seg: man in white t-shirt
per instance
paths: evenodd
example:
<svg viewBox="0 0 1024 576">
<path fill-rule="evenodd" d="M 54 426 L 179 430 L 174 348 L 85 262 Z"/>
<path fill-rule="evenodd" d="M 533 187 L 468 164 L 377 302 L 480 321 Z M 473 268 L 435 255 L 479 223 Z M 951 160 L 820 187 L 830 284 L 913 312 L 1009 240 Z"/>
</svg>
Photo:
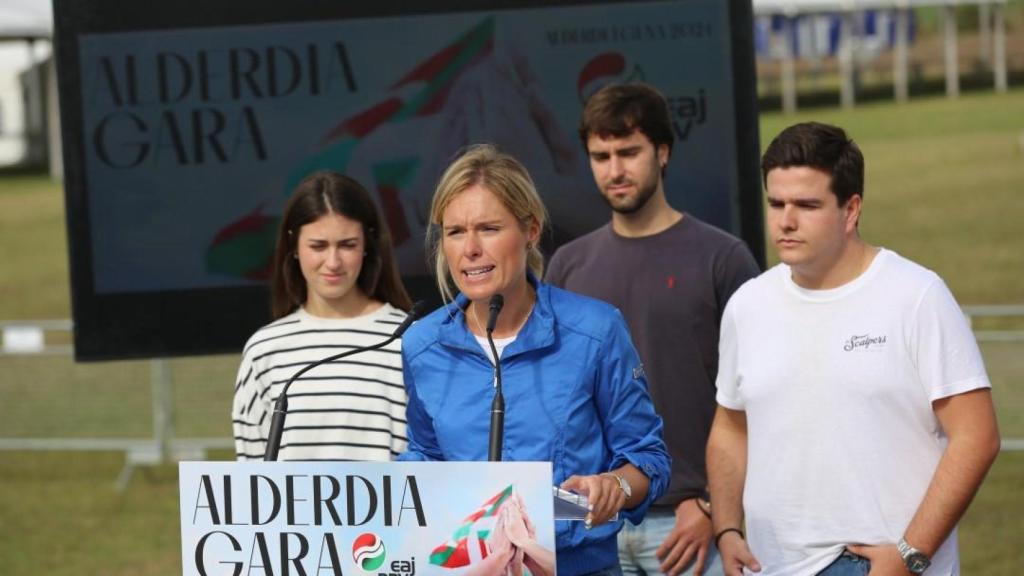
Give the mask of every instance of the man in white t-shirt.
<svg viewBox="0 0 1024 576">
<path fill-rule="evenodd" d="M 773 140 L 761 160 L 768 205 L 767 226 L 782 263 L 742 286 L 729 301 L 722 320 L 717 400 L 719 404 L 707 448 L 715 536 L 727 575 L 751 573 L 773 576 L 926 574 L 947 576 L 960 573 L 955 528 L 999 451 L 999 437 L 986 372 L 973 335 L 948 288 L 934 273 L 890 251 L 869 245 L 860 238 L 857 226 L 862 207 L 864 162 L 860 151 L 840 127 L 805 122 L 788 128 Z"/>
</svg>

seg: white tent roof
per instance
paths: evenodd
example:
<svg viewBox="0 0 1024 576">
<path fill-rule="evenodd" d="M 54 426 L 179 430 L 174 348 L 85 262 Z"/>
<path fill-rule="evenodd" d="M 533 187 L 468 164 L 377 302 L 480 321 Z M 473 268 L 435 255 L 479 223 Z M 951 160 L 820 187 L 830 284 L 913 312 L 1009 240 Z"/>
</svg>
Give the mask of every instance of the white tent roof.
<svg viewBox="0 0 1024 576">
<path fill-rule="evenodd" d="M 1005 4 L 1007 0 L 752 0 L 754 13 L 758 15 L 784 14 L 791 15 L 872 9 L 886 9 L 957 4 L 971 5 L 986 4 Z M 0 0 L 0 40 L 9 39 L 48 38 L 52 35 L 53 18 L 51 0 Z"/>
<path fill-rule="evenodd" d="M 51 0 L 0 0 L 0 40 L 7 40 L 37 38 L 51 38 L 53 21 Z"/>
</svg>

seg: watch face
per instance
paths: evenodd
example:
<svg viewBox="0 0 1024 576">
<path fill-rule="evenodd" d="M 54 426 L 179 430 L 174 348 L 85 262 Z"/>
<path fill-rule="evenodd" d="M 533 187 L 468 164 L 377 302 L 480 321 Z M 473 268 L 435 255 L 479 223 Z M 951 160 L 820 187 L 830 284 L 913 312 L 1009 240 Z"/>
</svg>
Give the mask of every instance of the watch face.
<svg viewBox="0 0 1024 576">
<path fill-rule="evenodd" d="M 914 574 L 923 574 L 930 564 L 930 560 L 922 554 L 918 553 L 913 553 L 906 558 L 906 564 L 909 570 Z"/>
</svg>

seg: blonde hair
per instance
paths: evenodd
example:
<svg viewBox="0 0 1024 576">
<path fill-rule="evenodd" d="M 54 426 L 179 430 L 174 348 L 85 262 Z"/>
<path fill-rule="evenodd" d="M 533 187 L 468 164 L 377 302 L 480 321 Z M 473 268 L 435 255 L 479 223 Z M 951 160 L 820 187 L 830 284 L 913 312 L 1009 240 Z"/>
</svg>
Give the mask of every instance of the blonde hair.
<svg viewBox="0 0 1024 576">
<path fill-rule="evenodd" d="M 443 214 L 455 197 L 472 187 L 478 185 L 493 193 L 525 228 L 535 221 L 540 231 L 544 231 L 547 220 L 547 212 L 532 179 L 524 166 L 512 156 L 501 152 L 492 144 L 477 144 L 469 147 L 446 169 L 440 180 L 432 200 L 430 212 L 431 228 L 427 236 L 427 251 L 432 256 L 437 284 L 443 298 L 447 301 L 454 300 L 453 289 L 454 284 L 442 246 Z M 542 277 L 544 266 L 544 258 L 536 242 L 529 247 L 527 255 L 527 268 L 538 278 Z"/>
</svg>

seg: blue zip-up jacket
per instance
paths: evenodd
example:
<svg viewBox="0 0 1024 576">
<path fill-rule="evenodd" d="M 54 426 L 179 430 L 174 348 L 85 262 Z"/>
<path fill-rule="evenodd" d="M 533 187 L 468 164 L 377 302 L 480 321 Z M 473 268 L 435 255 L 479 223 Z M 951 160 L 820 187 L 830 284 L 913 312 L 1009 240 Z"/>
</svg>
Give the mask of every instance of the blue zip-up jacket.
<svg viewBox="0 0 1024 576">
<path fill-rule="evenodd" d="M 573 474 L 590 475 L 614 469 L 629 461 L 651 480 L 646 499 L 633 509 L 620 511 L 620 520 L 586 530 L 581 522 L 556 522 L 557 568 L 561 576 L 591 573 L 618 564 L 616 537 L 623 518 L 639 524 L 649 505 L 667 490 L 671 461 L 662 438 L 662 421 L 653 408 L 640 361 L 620 312 L 606 303 L 537 282 L 530 276 L 537 293 L 536 305 L 514 341 L 505 348 L 501 357 L 505 403 L 503 461 L 551 461 L 555 486 Z M 469 302 L 461 293 L 453 304 L 440 308 L 415 324 L 403 335 L 403 370 L 409 397 L 407 411 L 409 446 L 399 460 L 476 461 L 487 460 L 490 408 L 493 397 L 493 365 L 472 333 L 467 330 L 463 311 Z"/>
</svg>

